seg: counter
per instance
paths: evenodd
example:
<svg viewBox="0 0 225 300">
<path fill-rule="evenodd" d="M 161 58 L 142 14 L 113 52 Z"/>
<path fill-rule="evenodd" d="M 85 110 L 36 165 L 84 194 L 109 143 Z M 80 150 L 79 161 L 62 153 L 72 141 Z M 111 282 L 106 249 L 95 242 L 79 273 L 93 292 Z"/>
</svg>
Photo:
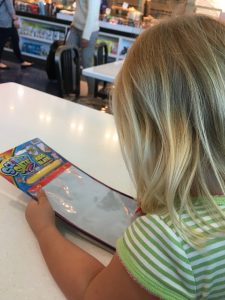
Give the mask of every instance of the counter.
<svg viewBox="0 0 225 300">
<path fill-rule="evenodd" d="M 22 53 L 27 56 L 33 57 L 45 61 L 47 57 L 51 43 L 55 40 L 60 39 L 64 39 L 66 33 L 70 25 L 73 16 L 60 13 L 57 14 L 57 18 L 49 16 L 37 15 L 25 12 L 18 11 L 17 14 L 20 18 L 21 26 L 19 30 Z M 134 41 L 137 36 L 141 33 L 142 29 L 126 25 L 114 24 L 104 21 L 100 21 L 100 30 L 98 40 L 97 42 L 106 42 L 109 50 L 109 57 L 111 61 L 123 59 L 127 51 Z"/>
</svg>

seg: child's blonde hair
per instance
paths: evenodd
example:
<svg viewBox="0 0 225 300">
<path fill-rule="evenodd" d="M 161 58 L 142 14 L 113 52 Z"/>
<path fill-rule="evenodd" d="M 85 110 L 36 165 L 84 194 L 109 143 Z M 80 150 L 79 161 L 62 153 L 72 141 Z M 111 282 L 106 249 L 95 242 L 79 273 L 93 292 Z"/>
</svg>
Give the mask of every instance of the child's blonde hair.
<svg viewBox="0 0 225 300">
<path fill-rule="evenodd" d="M 210 178 L 215 181 L 217 189 L 224 194 L 225 190 L 225 45 L 225 25 L 220 22 L 205 16 L 197 15 L 193 16 L 185 16 L 165 21 L 147 30 L 140 35 L 130 50 L 116 81 L 113 97 L 113 111 L 123 152 L 137 189 L 137 198 L 144 213 L 157 213 L 168 212 L 176 229 L 195 245 L 199 245 L 212 235 L 212 230 L 202 217 L 196 208 L 196 200 L 191 196 L 195 194 L 204 198 L 203 205 L 207 212 L 220 225 L 218 229 L 213 229 L 213 234 L 218 233 L 225 232 L 225 215 L 221 208 L 215 203 L 208 185 Z M 201 228 L 205 228 L 202 234 L 195 230 L 191 230 L 178 218 L 184 211 L 188 213 L 194 221 Z"/>
</svg>

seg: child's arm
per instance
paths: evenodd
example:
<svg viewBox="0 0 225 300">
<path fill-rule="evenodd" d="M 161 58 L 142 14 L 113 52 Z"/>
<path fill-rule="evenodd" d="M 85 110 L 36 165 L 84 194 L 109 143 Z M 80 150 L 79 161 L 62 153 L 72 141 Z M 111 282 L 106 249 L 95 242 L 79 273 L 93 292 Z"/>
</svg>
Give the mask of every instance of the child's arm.
<svg viewBox="0 0 225 300">
<path fill-rule="evenodd" d="M 38 196 L 38 201 L 30 201 L 27 208 L 26 215 L 27 220 L 38 240 L 42 252 L 49 269 L 60 288 L 68 299 L 102 300 L 127 299 L 133 300 L 158 299 L 152 296 L 136 283 L 127 272 L 116 255 L 113 258 L 109 266 L 105 268 L 99 261 L 63 237 L 59 232 L 55 226 L 55 222 L 54 213 L 46 197 L 44 192 L 40 192 Z"/>
</svg>

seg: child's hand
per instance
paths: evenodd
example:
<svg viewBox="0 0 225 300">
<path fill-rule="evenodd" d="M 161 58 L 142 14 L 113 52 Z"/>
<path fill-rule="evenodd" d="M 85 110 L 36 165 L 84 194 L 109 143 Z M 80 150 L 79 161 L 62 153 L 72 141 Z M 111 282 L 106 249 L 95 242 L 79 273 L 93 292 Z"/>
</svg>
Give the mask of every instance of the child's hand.
<svg viewBox="0 0 225 300">
<path fill-rule="evenodd" d="M 38 199 L 38 201 L 32 200 L 29 202 L 26 211 L 26 216 L 27 222 L 28 222 L 36 237 L 39 238 L 42 232 L 49 228 L 54 227 L 55 227 L 55 217 L 54 212 L 48 200 L 44 191 L 39 191 L 37 195 Z"/>
</svg>

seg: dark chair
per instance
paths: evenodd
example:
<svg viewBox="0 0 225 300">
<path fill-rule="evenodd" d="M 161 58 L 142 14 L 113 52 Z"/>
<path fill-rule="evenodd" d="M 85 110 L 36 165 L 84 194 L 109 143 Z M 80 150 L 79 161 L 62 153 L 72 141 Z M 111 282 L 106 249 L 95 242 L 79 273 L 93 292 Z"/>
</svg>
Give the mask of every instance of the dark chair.
<svg viewBox="0 0 225 300">
<path fill-rule="evenodd" d="M 106 43 L 103 42 L 99 44 L 96 44 L 95 48 L 94 63 L 95 66 L 103 64 L 106 64 L 108 61 L 108 48 Z M 107 82 L 96 79 L 95 82 L 94 98 L 95 97 L 99 97 L 103 99 L 105 99 L 108 97 L 107 86 Z"/>
<path fill-rule="evenodd" d="M 70 98 L 71 94 L 75 96 L 71 99 L 75 101 L 79 96 L 80 94 L 80 61 L 79 52 L 77 48 L 73 46 L 70 46 L 64 45 L 59 47 L 56 51 L 55 56 L 56 69 L 57 73 L 57 78 L 59 86 L 59 96 L 63 98 Z"/>
</svg>

